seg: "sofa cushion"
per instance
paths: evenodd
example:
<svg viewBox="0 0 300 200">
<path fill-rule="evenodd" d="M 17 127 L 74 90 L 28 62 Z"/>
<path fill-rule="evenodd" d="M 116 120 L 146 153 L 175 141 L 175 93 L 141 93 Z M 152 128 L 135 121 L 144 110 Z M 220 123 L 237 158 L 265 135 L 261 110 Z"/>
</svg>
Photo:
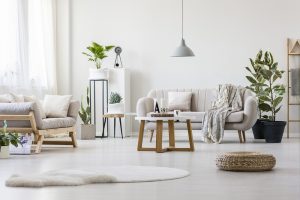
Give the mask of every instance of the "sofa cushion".
<svg viewBox="0 0 300 200">
<path fill-rule="evenodd" d="M 72 95 L 46 95 L 43 104 L 43 108 L 45 113 L 47 117 L 56 118 L 62 118 L 67 117 L 69 106 Z"/>
<path fill-rule="evenodd" d="M 192 93 L 190 92 L 169 92 L 168 95 L 168 108 L 171 112 L 173 110 L 190 111 L 191 109 L 191 101 Z"/>
<path fill-rule="evenodd" d="M 64 128 L 71 127 L 75 125 L 76 124 L 76 120 L 74 118 L 70 117 L 65 117 L 67 118 L 47 118 L 42 120 L 42 125 L 41 129 L 43 130 L 47 129 Z"/>
<path fill-rule="evenodd" d="M 45 112 L 44 112 L 42 104 L 40 100 L 38 99 L 33 95 L 31 96 L 24 96 L 24 102 L 35 102 L 37 105 L 37 109 L 39 113 L 40 111 L 41 118 L 44 119 L 46 118 Z"/>
</svg>

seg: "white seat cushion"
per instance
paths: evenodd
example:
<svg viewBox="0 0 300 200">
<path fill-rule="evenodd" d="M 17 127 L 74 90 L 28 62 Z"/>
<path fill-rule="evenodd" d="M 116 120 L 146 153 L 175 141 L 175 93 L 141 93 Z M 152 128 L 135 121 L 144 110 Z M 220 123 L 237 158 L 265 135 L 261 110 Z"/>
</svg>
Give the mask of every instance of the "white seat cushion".
<svg viewBox="0 0 300 200">
<path fill-rule="evenodd" d="M 67 117 L 63 118 L 47 118 L 42 120 L 42 125 L 41 129 L 43 130 L 47 129 L 64 128 L 71 127 L 75 125 L 76 124 L 76 120 L 74 118 L 70 117 Z"/>
<path fill-rule="evenodd" d="M 205 112 L 180 112 L 179 116 L 193 116 L 196 118 L 190 121 L 194 122 L 198 122 L 202 123 L 202 122 Z M 226 122 L 242 122 L 243 120 L 243 111 L 237 111 L 239 112 L 235 112 L 231 113 L 226 119 Z"/>
</svg>

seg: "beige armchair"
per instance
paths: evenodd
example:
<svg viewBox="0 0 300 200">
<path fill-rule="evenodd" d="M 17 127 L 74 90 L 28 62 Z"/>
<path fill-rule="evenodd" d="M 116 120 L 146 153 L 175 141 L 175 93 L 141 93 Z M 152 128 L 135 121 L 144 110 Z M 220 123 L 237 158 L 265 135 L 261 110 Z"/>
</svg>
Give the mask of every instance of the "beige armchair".
<svg viewBox="0 0 300 200">
<path fill-rule="evenodd" d="M 72 145 L 73 147 L 77 147 L 76 135 L 75 126 L 80 104 L 78 101 L 71 101 L 69 106 L 68 113 L 67 117 L 63 118 L 48 118 L 42 119 L 40 112 L 35 102 L 11 103 L 0 103 L 0 124 L 2 124 L 3 120 L 7 120 L 8 124 L 7 131 L 13 131 L 19 133 L 30 133 L 34 134 L 35 153 L 40 153 L 41 151 L 42 145 Z M 71 140 L 70 141 L 54 140 L 48 141 L 44 139 L 46 135 L 60 134 L 63 133 L 68 133 Z"/>
</svg>

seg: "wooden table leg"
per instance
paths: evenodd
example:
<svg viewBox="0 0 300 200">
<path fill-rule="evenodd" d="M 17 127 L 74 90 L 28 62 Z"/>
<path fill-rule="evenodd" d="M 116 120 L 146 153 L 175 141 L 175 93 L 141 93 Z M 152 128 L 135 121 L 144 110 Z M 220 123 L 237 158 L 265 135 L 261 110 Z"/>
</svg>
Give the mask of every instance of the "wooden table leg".
<svg viewBox="0 0 300 200">
<path fill-rule="evenodd" d="M 159 153 L 164 152 L 164 150 L 162 148 L 162 141 L 163 125 L 163 121 L 161 120 L 157 120 L 156 123 L 156 152 Z"/>
<path fill-rule="evenodd" d="M 169 137 L 169 147 L 175 147 L 175 142 L 174 127 L 174 121 L 172 120 L 168 120 Z"/>
<path fill-rule="evenodd" d="M 138 145 L 137 150 L 140 151 L 141 151 L 143 147 L 142 146 L 143 140 L 144 128 L 145 124 L 145 120 L 141 120 L 140 123 L 139 133 L 138 140 Z"/>
<path fill-rule="evenodd" d="M 191 120 L 187 119 L 189 120 L 186 120 L 188 132 L 190 146 L 190 150 L 193 151 L 194 151 L 194 144 L 192 132 Z"/>
</svg>

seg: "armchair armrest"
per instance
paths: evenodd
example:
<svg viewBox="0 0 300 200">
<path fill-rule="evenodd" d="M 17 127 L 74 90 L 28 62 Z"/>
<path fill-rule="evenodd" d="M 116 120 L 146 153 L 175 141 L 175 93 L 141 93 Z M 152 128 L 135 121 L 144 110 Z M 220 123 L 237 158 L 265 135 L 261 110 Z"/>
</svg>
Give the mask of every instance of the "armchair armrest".
<svg viewBox="0 0 300 200">
<path fill-rule="evenodd" d="M 67 116 L 70 117 L 74 118 L 76 121 L 80 107 L 80 102 L 75 100 L 71 100 L 69 107 Z"/>
<path fill-rule="evenodd" d="M 243 130 L 247 130 L 251 128 L 255 123 L 257 119 L 258 105 L 257 100 L 255 96 L 249 96 L 245 99 L 244 108 L 244 115 L 243 126 Z"/>
<path fill-rule="evenodd" d="M 149 97 L 143 97 L 139 99 L 137 103 L 136 110 L 138 118 L 139 117 L 145 116 L 148 114 L 146 113 L 153 112 L 154 110 L 154 99 Z"/>
<path fill-rule="evenodd" d="M 16 115 L 16 121 L 21 120 L 24 118 L 24 115 L 29 115 L 31 111 L 32 113 L 33 111 L 35 121 L 38 128 L 42 126 L 42 120 L 40 112 L 38 109 L 37 104 L 34 102 L 24 102 L 20 103 L 0 103 L 0 115 L 4 116 L 0 119 L 1 120 L 12 120 L 12 118 L 10 117 L 6 117 L 3 115 Z"/>
</svg>

